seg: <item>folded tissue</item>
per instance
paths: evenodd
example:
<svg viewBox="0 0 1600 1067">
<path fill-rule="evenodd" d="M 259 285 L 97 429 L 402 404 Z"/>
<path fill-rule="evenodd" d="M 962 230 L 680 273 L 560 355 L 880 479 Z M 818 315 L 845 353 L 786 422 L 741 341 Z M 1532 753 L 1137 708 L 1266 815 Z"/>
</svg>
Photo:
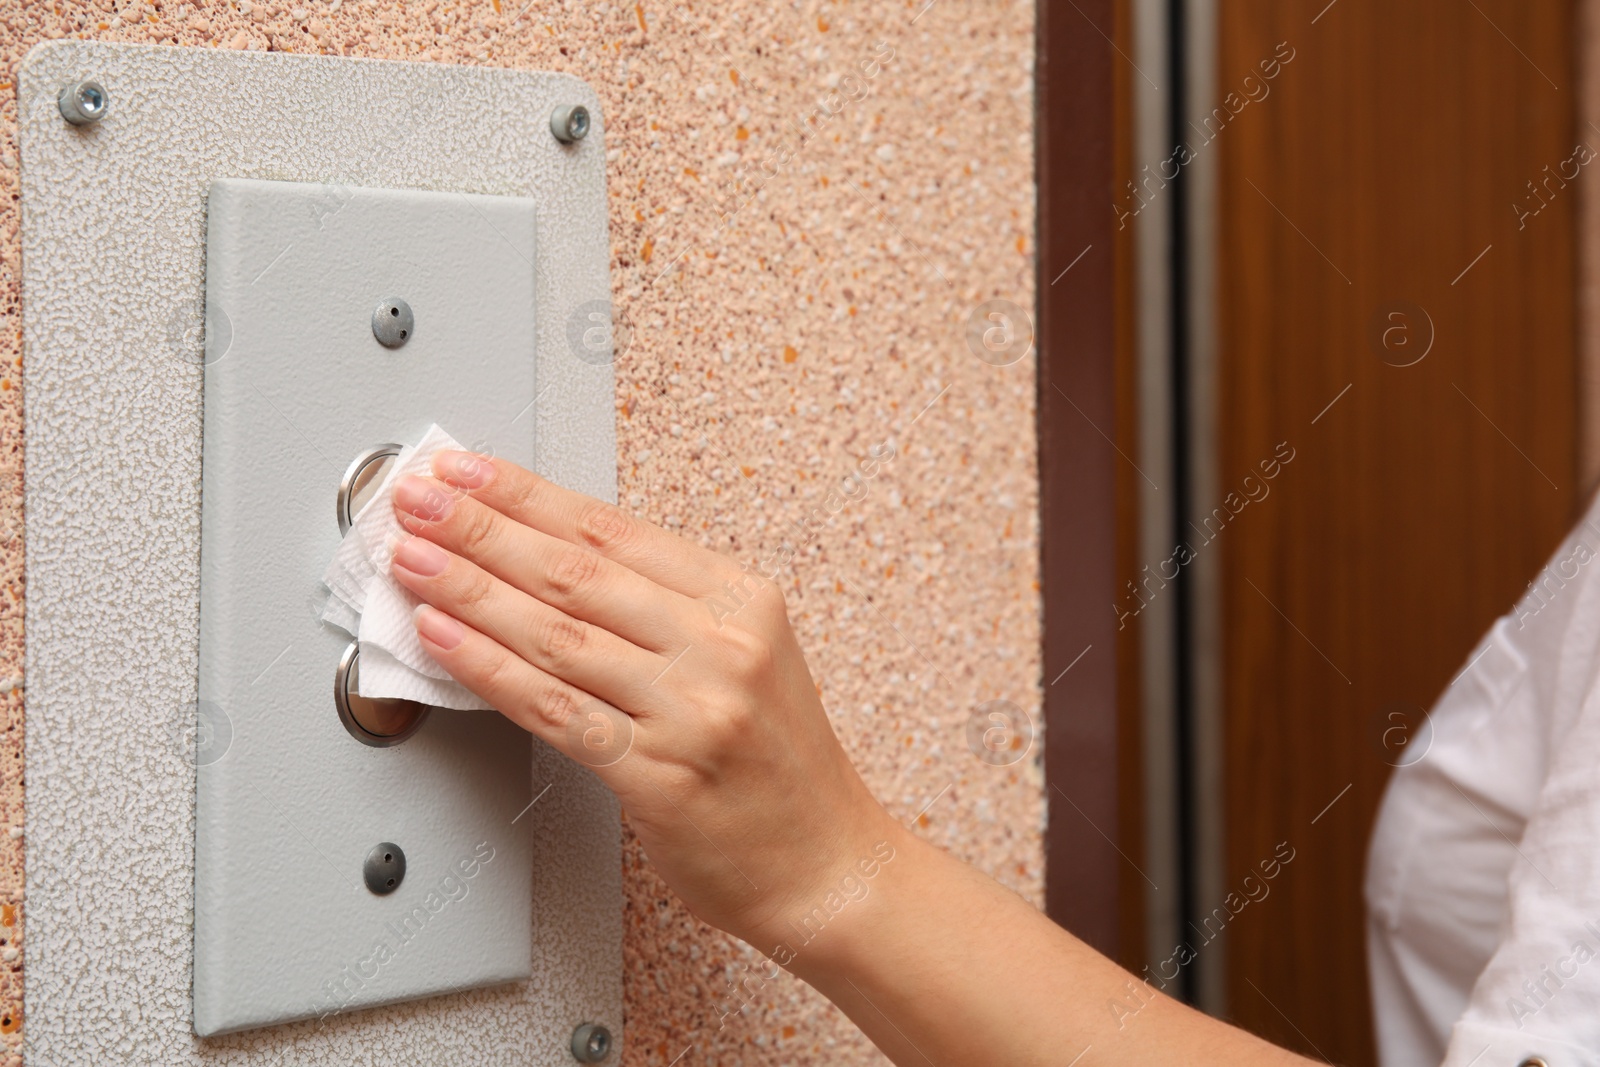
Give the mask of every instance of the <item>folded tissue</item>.
<svg viewBox="0 0 1600 1067">
<path fill-rule="evenodd" d="M 351 634 L 359 643 L 358 689 L 363 697 L 408 699 L 430 706 L 459 710 L 485 710 L 491 706 L 452 679 L 421 646 L 411 617 L 420 600 L 396 581 L 389 568 L 395 547 L 409 535 L 396 519 L 392 502 L 393 487 L 406 474 L 428 475 L 436 452 L 465 449 L 435 423 L 416 445 L 403 448 L 370 498 L 354 518 L 323 578 L 330 592 L 321 619 Z"/>
</svg>

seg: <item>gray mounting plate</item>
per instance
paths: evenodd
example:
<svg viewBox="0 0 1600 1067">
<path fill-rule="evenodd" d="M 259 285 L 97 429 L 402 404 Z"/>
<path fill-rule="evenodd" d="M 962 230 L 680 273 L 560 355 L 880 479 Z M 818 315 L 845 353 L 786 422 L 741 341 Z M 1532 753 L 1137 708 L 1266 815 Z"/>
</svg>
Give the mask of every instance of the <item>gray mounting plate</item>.
<svg viewBox="0 0 1600 1067">
<path fill-rule="evenodd" d="M 479 448 L 525 465 L 533 463 L 535 209 L 531 199 L 220 178 L 210 186 L 207 231 L 199 704 L 210 733 L 197 739 L 194 1021 L 196 1034 L 208 1035 L 530 977 L 531 857 L 526 822 L 514 819 L 531 799 L 529 735 L 497 713 L 433 710 L 412 737 L 392 747 L 373 747 L 354 737 L 337 714 L 333 681 L 350 637 L 320 620 L 321 576 L 341 539 L 335 503 L 346 466 L 376 443 L 419 440 L 434 420 Z M 391 894 L 374 896 L 357 876 L 368 853 L 381 840 L 400 844 L 409 872 Z M 415 314 L 404 344 L 390 349 L 375 336 L 374 311 L 391 294 L 402 294 Z"/>
<path fill-rule="evenodd" d="M 614 800 L 588 771 L 535 743 L 531 806 L 521 817 L 533 844 L 532 976 L 529 980 L 206 1040 L 193 1036 L 191 1008 L 203 374 L 201 340 L 206 194 L 214 178 L 246 178 L 529 197 L 537 215 L 534 468 L 585 493 L 615 499 L 614 390 L 611 366 L 573 354 L 568 329 L 609 297 L 603 126 L 594 92 L 569 75 L 265 53 L 59 40 L 34 48 L 19 69 L 27 472 L 27 1055 L 30 1063 L 254 1064 L 496 1062 L 567 1064 L 573 1027 L 594 1020 L 621 1034 L 621 890 L 619 812 Z M 59 87 L 87 76 L 102 82 L 111 98 L 107 118 L 89 127 L 68 126 L 56 107 Z M 565 147 L 551 138 L 547 116 L 559 102 L 582 102 L 597 119 L 587 140 Z"/>
</svg>

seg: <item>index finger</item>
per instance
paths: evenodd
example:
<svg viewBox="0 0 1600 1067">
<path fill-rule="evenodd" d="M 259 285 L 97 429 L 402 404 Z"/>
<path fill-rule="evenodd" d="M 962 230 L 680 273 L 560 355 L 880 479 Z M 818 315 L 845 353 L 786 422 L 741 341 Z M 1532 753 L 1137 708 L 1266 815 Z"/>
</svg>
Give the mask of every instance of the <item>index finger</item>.
<svg viewBox="0 0 1600 1067">
<path fill-rule="evenodd" d="M 616 506 L 557 485 L 509 461 L 465 452 L 443 451 L 432 460 L 435 475 L 510 518 L 549 535 L 592 550 L 673 591 L 695 598 L 720 593 L 724 584 L 740 577 L 740 569 L 727 558 L 630 515 Z"/>
</svg>

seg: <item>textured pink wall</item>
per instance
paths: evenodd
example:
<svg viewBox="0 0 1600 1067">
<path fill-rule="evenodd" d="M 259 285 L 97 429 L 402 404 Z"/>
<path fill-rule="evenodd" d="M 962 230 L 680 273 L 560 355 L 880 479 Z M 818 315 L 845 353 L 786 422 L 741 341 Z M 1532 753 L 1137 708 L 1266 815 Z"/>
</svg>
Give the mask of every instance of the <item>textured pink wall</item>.
<svg viewBox="0 0 1600 1067">
<path fill-rule="evenodd" d="M 1040 691 L 1032 357 L 1002 369 L 975 360 L 962 338 L 968 311 L 991 297 L 1032 304 L 1031 4 L 936 0 L 773 4 L 758 0 L 688 3 L 312 0 L 296 3 L 0 2 L 7 76 L 37 40 L 64 36 L 565 70 L 589 80 L 606 104 L 615 301 L 634 338 L 616 365 L 621 500 L 647 517 L 752 563 L 798 543 L 790 604 L 837 731 L 888 808 L 1033 899 L 1040 898 L 1042 797 L 1034 753 L 1010 767 L 989 766 L 968 751 L 967 725 L 976 704 L 1006 698 L 1037 718 Z M 747 982 L 742 1002 L 728 989 L 756 955 L 689 918 L 634 845 L 625 848 L 628 1064 L 868 1063 L 875 1054 L 839 1013 L 796 981 Z M 0 97 L 0 275 L 0 516 L 0 675 L 5 733 L 0 782 L 0 1042 L 20 1046 L 22 847 L 22 454 L 15 94 Z M 896 456 L 845 500 L 833 493 L 872 445 L 893 441 Z"/>
</svg>

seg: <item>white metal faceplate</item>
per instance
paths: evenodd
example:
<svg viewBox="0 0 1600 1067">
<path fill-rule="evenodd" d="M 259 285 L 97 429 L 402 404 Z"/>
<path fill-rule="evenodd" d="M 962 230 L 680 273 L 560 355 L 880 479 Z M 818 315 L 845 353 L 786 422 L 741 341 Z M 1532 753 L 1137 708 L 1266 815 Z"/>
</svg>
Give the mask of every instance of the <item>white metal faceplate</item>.
<svg viewBox="0 0 1600 1067">
<path fill-rule="evenodd" d="M 199 691 L 202 722 L 227 725 L 228 738 L 208 737 L 197 755 L 194 1008 L 196 1032 L 203 1035 L 529 977 L 532 855 L 526 829 L 513 821 L 530 801 L 530 737 L 499 714 L 434 710 L 410 739 L 382 749 L 358 742 L 338 719 L 333 697 L 335 671 L 350 637 L 319 620 L 322 573 L 341 539 L 334 504 L 343 471 L 369 445 L 416 442 L 435 420 L 480 448 L 525 465 L 533 463 L 535 211 L 530 199 L 226 179 L 212 183 L 208 206 Z M 377 896 L 361 880 L 363 860 L 378 843 L 399 845 L 407 867 L 394 891 Z M 374 337 L 373 309 L 390 296 L 402 296 L 415 316 L 407 338 L 391 349 Z"/>
<path fill-rule="evenodd" d="M 27 497 L 27 1061 L 183 1064 L 570 1063 L 569 1036 L 580 1022 L 602 1022 L 621 1035 L 620 834 L 616 802 L 589 772 L 536 743 L 523 802 L 502 815 L 503 797 L 463 790 L 526 838 L 532 851 L 530 979 L 202 1040 L 194 1036 L 195 837 L 196 761 L 208 775 L 230 757 L 295 732 L 247 710 L 219 723 L 196 713 L 199 686 L 204 275 L 207 195 L 216 179 L 240 178 L 527 198 L 533 207 L 534 403 L 524 416 L 535 470 L 587 494 L 615 499 L 612 367 L 568 339 L 609 303 L 603 125 L 593 91 L 567 75 L 221 50 L 61 41 L 35 47 L 19 69 Z M 306 719 L 283 761 L 258 766 L 256 786 L 296 783 L 298 809 L 263 847 L 267 867 L 294 871 L 290 900 L 265 900 L 252 946 L 280 939 L 317 953 L 328 941 L 372 942 L 337 963 L 371 973 L 373 932 L 335 930 L 322 911 L 367 892 L 334 850 L 374 832 L 375 805 L 359 790 L 409 765 L 435 788 L 481 763 L 492 716 L 469 712 L 430 742 L 440 711 L 416 737 L 390 750 L 359 750 L 331 713 Z M 283 421 L 238 457 L 264 479 L 295 469 L 307 478 L 303 509 L 261 514 L 238 534 L 253 544 L 250 565 L 310 566 L 313 584 L 336 536 L 328 478 L 372 435 L 412 440 L 422 427 L 363 424 L 373 411 L 352 405 L 349 441 L 305 441 Z M 333 682 L 316 632 L 300 647 L 251 650 L 256 672 L 230 666 L 242 686 L 286 698 L 303 684 L 324 707 Z M 377 967 L 380 984 L 449 941 L 504 857 L 498 850 L 412 940 Z M 296 354 L 283 354 L 282 391 L 261 387 L 294 420 L 324 417 L 323 399 L 350 379 L 294 382 Z M 105 85 L 111 106 L 101 123 L 77 128 L 60 119 L 59 88 L 87 76 Z M 563 147 L 548 132 L 550 109 L 583 103 L 598 120 L 586 141 Z M 257 958 L 259 983 L 272 987 L 325 965 L 298 953 Z M 473 860 L 479 840 L 411 865 L 406 882 L 441 884 L 442 864 Z M 429 386 L 432 407 L 405 413 L 470 437 L 444 410 L 452 384 Z M 363 203 L 361 191 L 336 214 L 312 213 L 332 231 Z M 333 293 L 302 288 L 293 296 L 327 309 Z M 308 618 L 309 585 L 297 586 L 295 625 Z M 417 298 L 419 346 L 436 321 Z M 295 257 L 292 250 L 256 283 L 264 286 Z M 428 272 L 435 264 L 393 262 L 389 270 Z M 316 265 L 305 263 L 283 280 L 302 283 Z M 351 754 L 312 755 L 339 740 Z"/>
</svg>

